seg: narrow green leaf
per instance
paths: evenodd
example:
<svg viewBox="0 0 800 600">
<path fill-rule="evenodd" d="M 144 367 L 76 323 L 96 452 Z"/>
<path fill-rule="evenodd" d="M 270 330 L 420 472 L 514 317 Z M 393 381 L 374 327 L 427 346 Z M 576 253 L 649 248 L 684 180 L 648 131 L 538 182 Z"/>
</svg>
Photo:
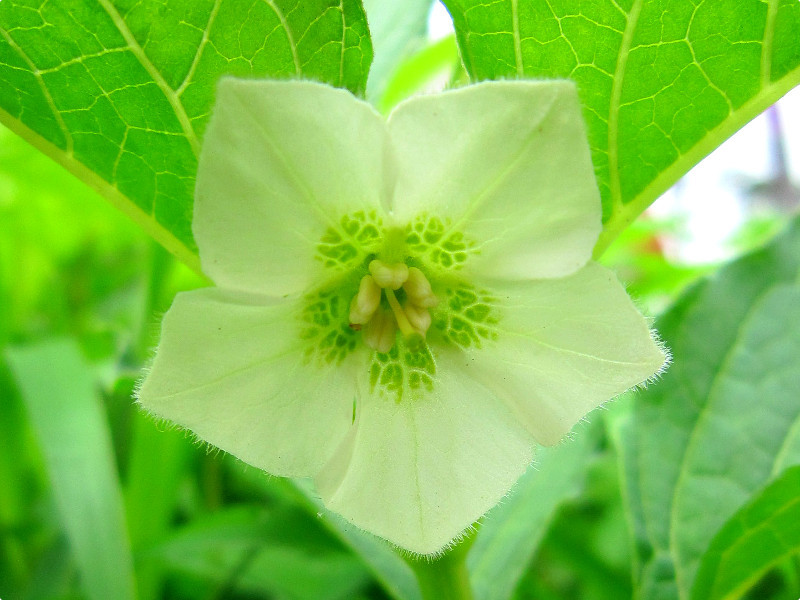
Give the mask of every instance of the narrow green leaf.
<svg viewBox="0 0 800 600">
<path fill-rule="evenodd" d="M 729 136 L 800 82 L 800 4 L 795 0 L 594 0 L 501 0 L 444 0 L 454 20 L 463 60 L 471 77 L 478 80 L 511 77 L 543 77 L 572 78 L 578 83 L 603 202 L 605 228 L 597 247 L 598 255 L 640 213 L 694 165 Z"/>
<path fill-rule="evenodd" d="M 396 600 L 421 600 L 419 588 L 413 572 L 406 561 L 385 541 L 361 530 L 346 521 L 338 515 L 327 510 L 313 488 L 312 483 L 308 480 L 296 480 L 292 483 L 309 507 L 322 516 L 329 529 L 334 533 L 349 547 L 355 551 L 370 568 L 384 589 Z"/>
<path fill-rule="evenodd" d="M 181 477 L 187 466 L 191 441 L 181 431 L 161 431 L 152 419 L 142 413 L 136 413 L 133 417 L 131 445 L 125 492 L 128 520 L 131 532 L 131 539 L 134 547 L 144 547 L 163 534 L 171 523 Z"/>
<path fill-rule="evenodd" d="M 29 575 L 29 567 L 21 533 L 23 524 L 28 518 L 28 508 L 33 501 L 33 490 L 26 476 L 30 470 L 27 448 L 28 437 L 27 425 L 9 373 L 5 361 L 0 360 L 0 491 L 0 540 L 0 588 L 10 594 L 15 594 Z"/>
<path fill-rule="evenodd" d="M 345 600 L 369 582 L 368 574 L 358 559 L 330 542 L 331 538 L 324 535 L 306 515 L 295 510 L 270 511 L 259 507 L 237 506 L 196 520 L 174 534 L 152 551 L 173 572 L 199 577 L 205 584 L 205 589 L 216 592 L 208 597 L 229 597 L 234 592 L 262 597 L 291 598 L 297 600 Z"/>
<path fill-rule="evenodd" d="M 511 597 L 518 583 L 532 560 L 558 506 L 567 498 L 577 493 L 584 479 L 590 456 L 595 448 L 596 437 L 588 427 L 582 427 L 574 438 L 555 447 L 540 450 L 535 467 L 530 468 L 512 491 L 511 495 L 485 516 L 467 560 L 476 600 L 505 600 Z"/>
<path fill-rule="evenodd" d="M 427 23 L 433 0 L 405 0 L 401 3 L 384 0 L 362 0 L 369 23 L 374 49 L 374 56 L 367 83 L 366 93 L 367 99 L 377 104 L 382 97 L 388 81 L 404 59 L 423 45 L 427 36 Z"/>
<path fill-rule="evenodd" d="M 800 552 L 800 465 L 788 469 L 734 515 L 714 538 L 702 561 L 692 593 L 693 600 L 733 600 L 742 596 L 768 569 L 787 557 Z"/>
<path fill-rule="evenodd" d="M 359 0 L 31 0 L 5 0 L 0 3 L 0 121 L 90 185 L 138 222 L 147 232 L 192 267 L 200 270 L 191 231 L 194 178 L 203 131 L 213 104 L 216 81 L 223 75 L 314 78 L 363 94 L 372 53 L 366 20 Z"/>
<path fill-rule="evenodd" d="M 122 499 L 114 461 L 109 431 L 95 387 L 93 373 L 83 360 L 75 342 L 58 340 L 26 348 L 8 348 L 7 358 L 28 412 L 48 469 L 57 506 L 75 558 L 86 595 L 92 600 L 133 600 L 135 596 L 131 556 Z"/>
<path fill-rule="evenodd" d="M 137 563 L 136 576 L 140 600 L 160 598 L 160 572 L 157 566 L 142 559 L 149 548 L 167 534 L 172 525 L 176 509 L 179 487 L 182 483 L 187 468 L 191 441 L 181 431 L 162 431 L 152 419 L 142 413 L 133 414 L 133 421 L 125 490 L 126 511 L 132 546 Z"/>
<path fill-rule="evenodd" d="M 800 463 L 800 311 L 800 221 L 795 221 L 790 230 L 768 247 L 723 269 L 716 277 L 693 288 L 656 326 L 673 352 L 674 362 L 661 381 L 637 396 L 631 431 L 621 439 L 627 458 L 625 489 L 631 512 L 639 517 L 636 530 L 641 570 L 636 577 L 640 599 L 688 599 L 700 559 L 717 530 L 754 493 L 789 465 Z"/>
</svg>

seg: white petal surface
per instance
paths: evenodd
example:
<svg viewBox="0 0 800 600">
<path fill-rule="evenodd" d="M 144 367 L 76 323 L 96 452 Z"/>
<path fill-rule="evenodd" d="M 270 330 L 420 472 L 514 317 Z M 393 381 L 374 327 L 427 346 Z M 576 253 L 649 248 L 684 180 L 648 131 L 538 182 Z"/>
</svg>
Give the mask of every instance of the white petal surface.
<svg viewBox="0 0 800 600">
<path fill-rule="evenodd" d="M 204 271 L 218 286 L 277 295 L 301 291 L 318 278 L 322 263 L 314 258 L 316 247 L 329 226 L 339 227 L 342 215 L 358 211 L 382 211 L 391 177 L 385 178 L 384 154 L 387 149 L 385 123 L 371 107 L 345 91 L 312 82 L 288 81 L 240 80 L 228 78 L 219 83 L 215 108 L 205 135 L 196 184 L 193 227 Z"/>
<path fill-rule="evenodd" d="M 265 305 L 243 295 L 225 293 L 216 289 L 204 289 L 179 294 L 163 320 L 161 339 L 154 362 L 139 392 L 139 401 L 146 410 L 189 429 L 201 438 L 251 464 L 276 475 L 291 476 L 311 476 L 326 462 L 351 426 L 354 395 L 354 370 L 345 364 L 322 369 L 305 363 L 303 353 L 307 345 L 300 343 L 293 303 L 283 301 Z"/>
<path fill-rule="evenodd" d="M 326 505 L 360 527 L 385 538 L 401 547 L 420 554 L 430 554 L 440 550 L 496 503 L 506 494 L 531 461 L 533 440 L 508 411 L 486 388 L 464 380 L 457 356 L 443 356 L 438 359 L 435 391 L 427 396 L 396 401 L 364 393 L 359 397 L 356 426 L 332 460 L 314 480 Z"/>
<path fill-rule="evenodd" d="M 583 269 L 566 278 L 512 283 L 491 290 L 502 300 L 502 317 L 496 328 L 499 334 L 497 342 L 487 343 L 483 349 L 467 351 L 475 359 L 470 362 L 470 375 L 506 402 L 540 444 L 554 445 L 586 414 L 614 396 L 648 379 L 660 370 L 666 359 L 663 351 L 653 340 L 644 317 L 638 312 L 612 272 L 591 261 Z"/>
<path fill-rule="evenodd" d="M 399 105 L 389 117 L 389 131 L 398 156 L 398 178 L 393 207 L 399 221 L 406 221 L 425 211 L 449 218 L 451 228 L 475 243 L 479 253 L 466 264 L 467 272 L 515 279 L 565 276 L 581 267 L 589 259 L 601 227 L 601 205 L 575 85 L 567 81 L 484 82 L 442 94 L 416 97 Z"/>
</svg>

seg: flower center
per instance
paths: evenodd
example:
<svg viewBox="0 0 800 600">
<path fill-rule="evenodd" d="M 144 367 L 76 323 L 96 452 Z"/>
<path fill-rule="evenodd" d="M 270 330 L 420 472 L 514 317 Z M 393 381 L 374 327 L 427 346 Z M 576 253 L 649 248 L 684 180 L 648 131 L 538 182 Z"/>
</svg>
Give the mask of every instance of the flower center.
<svg viewBox="0 0 800 600">
<path fill-rule="evenodd" d="M 349 317 L 350 327 L 356 330 L 362 330 L 364 342 L 371 348 L 382 353 L 388 352 L 394 344 L 397 330 L 401 332 L 407 346 L 413 350 L 419 348 L 423 341 L 432 321 L 429 309 L 438 304 L 438 299 L 433 293 L 429 282 L 421 270 L 415 267 L 409 267 L 401 262 L 389 263 L 376 259 L 369 263 L 370 274 L 363 277 L 359 285 L 359 291 L 351 301 Z M 398 293 L 403 297 L 402 302 L 398 297 Z M 385 305 L 380 301 L 385 299 Z"/>
</svg>

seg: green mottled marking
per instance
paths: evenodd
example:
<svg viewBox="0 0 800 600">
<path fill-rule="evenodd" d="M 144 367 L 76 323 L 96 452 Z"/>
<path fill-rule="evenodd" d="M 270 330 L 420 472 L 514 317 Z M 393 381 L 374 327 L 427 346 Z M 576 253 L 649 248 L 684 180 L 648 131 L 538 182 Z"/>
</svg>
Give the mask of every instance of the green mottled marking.
<svg viewBox="0 0 800 600">
<path fill-rule="evenodd" d="M 333 279 L 335 287 L 307 295 L 301 317 L 301 337 L 309 342 L 305 357 L 327 364 L 339 364 L 362 343 L 361 333 L 349 327 L 349 306 L 358 291 L 358 282 L 367 272 L 367 262 L 376 256 L 397 255 L 396 261 L 419 262 L 421 268 L 437 266 L 450 269 L 459 269 L 471 254 L 476 252 L 475 245 L 460 232 L 453 231 L 448 221 L 424 213 L 404 228 L 390 228 L 384 232 L 382 221 L 375 212 L 358 211 L 342 217 L 335 226 L 328 228 L 317 245 L 317 257 L 327 267 L 332 267 L 340 271 Z M 437 334 L 433 343 L 452 343 L 462 348 L 480 347 L 483 341 L 497 339 L 495 326 L 500 321 L 495 299 L 485 292 L 479 291 L 462 281 L 434 291 L 442 302 L 431 310 Z M 371 392 L 400 402 L 414 399 L 433 391 L 436 368 L 433 356 L 426 343 L 420 348 L 410 348 L 398 333 L 395 345 L 386 353 L 373 352 L 369 371 Z M 403 289 L 397 291 L 401 304 L 405 298 Z"/>
<path fill-rule="evenodd" d="M 324 234 L 317 245 L 317 259 L 321 260 L 325 266 L 344 269 L 352 269 L 364 260 L 367 255 L 378 250 L 382 237 L 381 230 L 382 221 L 375 212 L 358 211 L 351 214 L 344 215 L 340 220 L 338 225 L 329 227 Z"/>
<path fill-rule="evenodd" d="M 438 217 L 422 214 L 409 224 L 406 228 L 406 243 L 411 254 L 445 268 L 460 268 L 470 255 L 476 253 L 475 244 L 460 232 L 449 230 L 450 222 L 443 221 Z"/>
<path fill-rule="evenodd" d="M 391 398 L 398 402 L 407 399 L 413 399 L 422 393 L 433 391 L 435 368 L 435 363 L 428 347 L 424 345 L 416 351 L 409 350 L 402 342 L 397 342 L 388 353 L 375 353 L 370 370 L 370 383 L 371 391 Z"/>
<path fill-rule="evenodd" d="M 354 350 L 359 339 L 359 333 L 350 329 L 348 321 L 349 303 L 352 292 L 348 289 L 340 289 L 318 292 L 309 295 L 304 299 L 305 307 L 301 314 L 302 327 L 301 332 L 301 338 L 310 342 L 305 354 L 307 360 L 317 359 L 325 363 L 341 363 L 348 354 Z"/>
<path fill-rule="evenodd" d="M 494 327 L 499 322 L 500 318 L 496 300 L 487 291 L 479 291 L 463 283 L 456 286 L 443 289 L 442 304 L 436 313 L 433 325 L 437 330 L 441 332 L 445 339 L 463 348 L 480 347 L 484 340 L 497 340 L 498 334 Z"/>
</svg>

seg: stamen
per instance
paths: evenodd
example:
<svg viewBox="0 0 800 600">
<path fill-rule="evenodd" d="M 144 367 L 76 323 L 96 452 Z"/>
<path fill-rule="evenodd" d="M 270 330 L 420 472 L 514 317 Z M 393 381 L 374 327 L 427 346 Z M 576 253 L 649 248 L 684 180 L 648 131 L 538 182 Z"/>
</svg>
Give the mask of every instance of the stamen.
<svg viewBox="0 0 800 600">
<path fill-rule="evenodd" d="M 366 345 L 375 350 L 382 353 L 389 352 L 394 344 L 397 327 L 395 319 L 390 312 L 380 307 L 363 329 L 363 338 Z"/>
<path fill-rule="evenodd" d="M 420 307 L 410 302 L 406 302 L 403 306 L 404 312 L 412 326 L 424 335 L 432 324 L 432 318 L 427 308 Z"/>
<path fill-rule="evenodd" d="M 360 282 L 358 294 L 351 300 L 349 317 L 351 329 L 362 330 L 365 343 L 370 347 L 380 352 L 387 352 L 393 347 L 397 329 L 402 333 L 406 346 L 413 351 L 418 349 L 424 343 L 425 335 L 433 322 L 428 308 L 438 304 L 438 299 L 433 293 L 431 286 L 424 274 L 417 268 L 408 266 L 401 262 L 389 264 L 379 259 L 371 260 L 368 268 L 371 274 L 363 277 Z M 394 292 L 403 286 L 406 298 L 402 307 Z M 381 289 L 384 293 L 392 312 L 380 307 Z"/>
<path fill-rule="evenodd" d="M 438 298 L 434 295 L 430 284 L 428 280 L 421 270 L 415 267 L 408 268 L 408 277 L 403 286 L 404 291 L 411 302 L 415 305 L 421 308 L 430 308 L 436 306 L 439 302 Z"/>
<path fill-rule="evenodd" d="M 406 344 L 410 349 L 415 350 L 421 344 L 424 339 L 424 333 L 418 330 L 410 323 L 409 319 L 396 297 L 393 290 L 386 289 L 385 294 L 396 320 L 397 325 L 404 337 Z"/>
<path fill-rule="evenodd" d="M 377 284 L 382 288 L 396 290 L 400 288 L 409 276 L 409 268 L 403 263 L 398 263 L 389 265 L 380 260 L 376 259 L 369 264 L 369 270 Z"/>
<path fill-rule="evenodd" d="M 353 299 L 350 306 L 349 320 L 351 325 L 362 325 L 368 323 L 372 317 L 380 302 L 381 289 L 375 281 L 370 275 L 366 275 L 361 280 L 358 293 Z"/>
</svg>

